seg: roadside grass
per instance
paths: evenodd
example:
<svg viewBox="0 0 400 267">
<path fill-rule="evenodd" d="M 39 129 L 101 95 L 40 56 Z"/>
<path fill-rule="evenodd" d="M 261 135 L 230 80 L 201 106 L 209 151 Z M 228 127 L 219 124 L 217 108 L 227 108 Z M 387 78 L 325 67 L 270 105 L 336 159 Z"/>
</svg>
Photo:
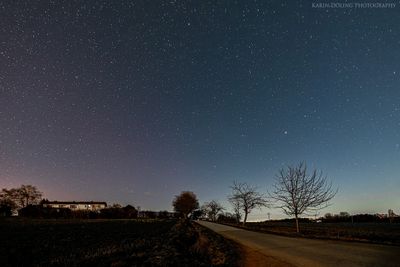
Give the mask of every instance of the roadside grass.
<svg viewBox="0 0 400 267">
<path fill-rule="evenodd" d="M 351 241 L 363 242 L 393 245 L 400 245 L 400 224 L 396 223 L 326 223 L 304 222 L 300 222 L 300 234 L 296 233 L 294 222 L 264 221 L 266 222 L 249 222 L 243 227 L 242 225 L 228 224 L 229 225 L 246 229 L 265 233 L 269 233 L 287 236 L 324 239 L 329 239 Z"/>
<path fill-rule="evenodd" d="M 0 220 L 0 266 L 111 266 L 115 267 L 130 266 L 235 266 L 238 256 L 229 244 L 227 240 L 209 233 L 190 223 L 173 220 L 56 220 L 11 218 Z"/>
<path fill-rule="evenodd" d="M 243 266 L 244 259 L 242 258 L 244 253 L 240 245 L 233 241 L 225 238 L 221 235 L 218 234 L 213 231 L 198 224 L 194 224 L 194 226 L 201 236 L 195 246 L 195 249 L 204 254 L 209 256 L 211 260 L 211 264 L 214 266 L 233 266 L 231 267 L 239 266 Z"/>
</svg>

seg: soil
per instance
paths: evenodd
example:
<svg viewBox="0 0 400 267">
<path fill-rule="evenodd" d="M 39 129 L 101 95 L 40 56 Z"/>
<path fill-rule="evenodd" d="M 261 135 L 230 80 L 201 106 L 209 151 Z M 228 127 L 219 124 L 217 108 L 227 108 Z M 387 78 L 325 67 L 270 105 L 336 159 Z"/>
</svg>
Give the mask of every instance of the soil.
<svg viewBox="0 0 400 267">
<path fill-rule="evenodd" d="M 273 257 L 265 255 L 261 253 L 254 249 L 250 248 L 246 246 L 241 246 L 242 250 L 242 266 L 247 267 L 292 267 L 293 265 L 277 259 Z"/>
</svg>

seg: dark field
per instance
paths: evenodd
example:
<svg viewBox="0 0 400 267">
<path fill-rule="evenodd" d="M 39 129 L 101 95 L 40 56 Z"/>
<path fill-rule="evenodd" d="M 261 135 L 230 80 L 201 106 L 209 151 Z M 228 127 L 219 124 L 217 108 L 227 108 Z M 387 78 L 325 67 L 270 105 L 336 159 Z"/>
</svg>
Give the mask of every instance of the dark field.
<svg viewBox="0 0 400 267">
<path fill-rule="evenodd" d="M 233 244 L 190 223 L 184 223 L 171 220 L 148 220 L 144 221 L 136 220 L 24 220 L 14 218 L 0 221 L 0 266 L 190 266 L 233 266 L 237 264 L 238 258 L 238 250 Z"/>
<path fill-rule="evenodd" d="M 270 222 L 251 222 L 246 224 L 246 228 L 253 230 L 262 232 L 279 234 L 293 236 L 302 236 L 310 238 L 318 238 L 335 239 L 355 241 L 361 241 L 375 243 L 400 245 L 400 223 L 351 223 L 320 223 L 306 222 L 300 223 L 300 234 L 296 233 L 294 222 L 280 222 L 272 221 Z"/>
</svg>

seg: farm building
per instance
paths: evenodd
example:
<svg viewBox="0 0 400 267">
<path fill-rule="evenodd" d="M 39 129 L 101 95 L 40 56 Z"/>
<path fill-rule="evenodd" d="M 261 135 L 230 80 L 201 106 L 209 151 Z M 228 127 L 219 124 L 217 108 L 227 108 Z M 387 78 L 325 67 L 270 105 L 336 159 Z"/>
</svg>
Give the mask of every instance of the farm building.
<svg viewBox="0 0 400 267">
<path fill-rule="evenodd" d="M 97 211 L 107 207 L 107 203 L 105 202 L 85 201 L 47 201 L 42 203 L 43 207 L 58 208 L 67 208 L 73 210 L 73 211 L 78 210 L 82 210 Z"/>
</svg>

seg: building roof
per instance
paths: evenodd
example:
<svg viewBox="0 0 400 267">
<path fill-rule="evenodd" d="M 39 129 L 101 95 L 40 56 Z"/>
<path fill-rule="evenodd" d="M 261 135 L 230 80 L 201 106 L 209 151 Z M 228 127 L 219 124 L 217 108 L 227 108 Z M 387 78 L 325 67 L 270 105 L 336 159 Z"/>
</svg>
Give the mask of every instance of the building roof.
<svg viewBox="0 0 400 267">
<path fill-rule="evenodd" d="M 94 201 L 45 201 L 47 202 L 43 202 L 43 204 L 84 204 L 88 205 L 97 204 L 103 204 L 107 206 L 107 204 L 106 202 Z"/>
</svg>

